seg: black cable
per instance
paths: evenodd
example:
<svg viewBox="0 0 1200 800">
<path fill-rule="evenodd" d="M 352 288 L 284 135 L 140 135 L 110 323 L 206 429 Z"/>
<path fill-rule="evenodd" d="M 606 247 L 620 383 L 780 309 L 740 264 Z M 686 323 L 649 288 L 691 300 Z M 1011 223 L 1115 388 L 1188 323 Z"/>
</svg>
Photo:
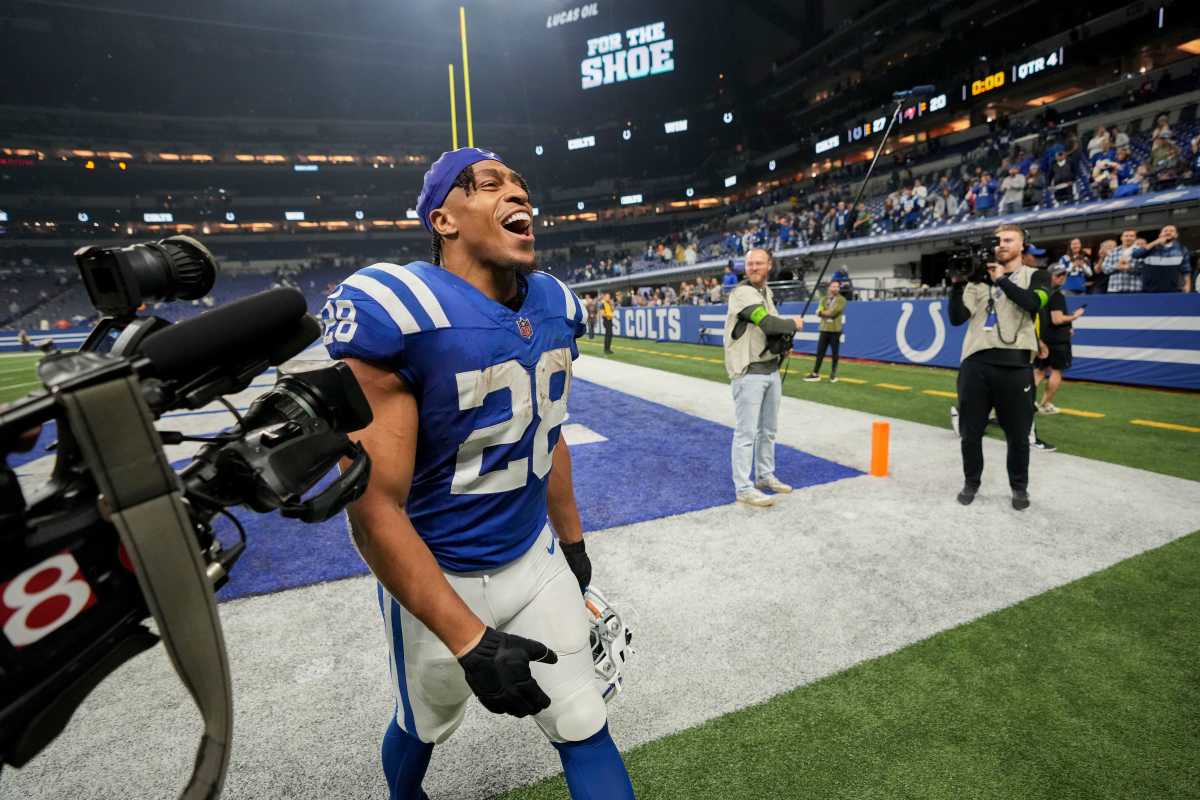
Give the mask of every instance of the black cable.
<svg viewBox="0 0 1200 800">
<path fill-rule="evenodd" d="M 217 400 L 234 416 L 239 428 L 244 428 L 244 419 L 238 410 L 224 397 L 221 397 Z"/>
</svg>

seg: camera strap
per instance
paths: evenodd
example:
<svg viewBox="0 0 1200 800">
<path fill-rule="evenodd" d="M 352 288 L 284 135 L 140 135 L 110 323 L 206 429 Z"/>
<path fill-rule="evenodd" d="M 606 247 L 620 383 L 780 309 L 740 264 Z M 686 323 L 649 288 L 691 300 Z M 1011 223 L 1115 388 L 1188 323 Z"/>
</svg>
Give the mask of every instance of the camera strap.
<svg viewBox="0 0 1200 800">
<path fill-rule="evenodd" d="M 69 423 L 101 494 L 100 503 L 107 509 L 136 573 L 145 601 L 156 622 L 164 646 L 178 674 L 202 714 L 205 726 L 191 778 L 180 796 L 186 800 L 211 800 L 220 794 L 229 759 L 233 723 L 231 677 L 212 586 L 203 563 L 192 523 L 182 498 L 178 479 L 166 458 L 159 435 L 135 377 L 128 376 L 60 394 L 60 400 L 67 412 Z"/>
</svg>

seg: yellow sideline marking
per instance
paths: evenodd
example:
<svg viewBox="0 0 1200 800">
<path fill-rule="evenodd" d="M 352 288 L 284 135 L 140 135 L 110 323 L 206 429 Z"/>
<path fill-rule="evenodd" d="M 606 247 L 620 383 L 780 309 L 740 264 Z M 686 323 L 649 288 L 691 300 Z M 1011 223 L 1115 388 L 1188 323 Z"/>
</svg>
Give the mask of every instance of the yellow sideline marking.
<svg viewBox="0 0 1200 800">
<path fill-rule="evenodd" d="M 724 364 L 723 360 L 691 355 L 671 353 L 666 351 L 620 345 L 614 345 L 614 350 L 640 353 L 659 357 L 698 361 L 715 364 Z M 1133 423 L 1172 430 L 1178 430 L 1186 432 L 1200 432 L 1200 428 L 1143 420 L 1134 420 Z M 1103 413 L 1060 407 L 1059 411 L 1065 415 L 1088 419 L 1100 419 L 1106 417 Z M 953 392 L 933 389 L 925 389 L 920 392 L 928 396 L 940 398 L 957 399 L 957 394 Z M 913 387 L 889 383 L 875 383 L 876 387 L 894 391 L 910 391 Z M 839 382 L 857 385 L 869 384 L 867 380 L 845 377 L 840 377 Z M 592 341 L 584 341 L 583 344 L 596 345 L 600 343 Z"/>
<path fill-rule="evenodd" d="M 1097 412 L 1086 411 L 1063 407 L 1059 407 L 1060 413 L 1071 416 L 1093 419 L 1097 419 L 1105 417 L 1105 414 Z"/>
<path fill-rule="evenodd" d="M 1200 427 L 1189 426 L 1180 424 L 1160 422 L 1151 420 L 1135 419 L 1130 422 L 1132 424 L 1167 430 L 1194 433 L 1200 433 Z"/>
</svg>

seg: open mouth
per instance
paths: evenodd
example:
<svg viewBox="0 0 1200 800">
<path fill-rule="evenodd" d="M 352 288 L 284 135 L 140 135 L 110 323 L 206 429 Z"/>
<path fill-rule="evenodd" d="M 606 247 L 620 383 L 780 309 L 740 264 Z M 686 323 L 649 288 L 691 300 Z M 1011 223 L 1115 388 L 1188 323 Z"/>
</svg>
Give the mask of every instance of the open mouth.
<svg viewBox="0 0 1200 800">
<path fill-rule="evenodd" d="M 532 225 L 532 217 L 527 211 L 519 210 L 508 215 L 501 223 L 502 227 L 510 233 L 527 240 L 533 240 Z"/>
</svg>

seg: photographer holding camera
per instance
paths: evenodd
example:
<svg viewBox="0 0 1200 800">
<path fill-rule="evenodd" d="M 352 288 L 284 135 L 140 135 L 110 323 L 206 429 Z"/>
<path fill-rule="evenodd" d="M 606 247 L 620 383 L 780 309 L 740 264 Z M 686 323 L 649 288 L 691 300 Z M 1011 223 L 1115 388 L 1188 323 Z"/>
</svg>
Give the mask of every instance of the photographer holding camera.
<svg viewBox="0 0 1200 800">
<path fill-rule="evenodd" d="M 958 378 L 958 410 L 965 485 L 956 497 L 961 504 L 970 505 L 980 486 L 983 467 L 982 439 L 993 407 L 1007 439 L 1007 467 L 1014 509 L 1023 510 L 1030 506 L 1028 491 L 1029 438 L 1034 412 L 1032 363 L 1039 347 L 1033 319 L 1048 300 L 1043 273 L 1022 264 L 1022 254 L 1028 243 L 1021 227 L 1009 224 L 997 227 L 993 250 L 996 261 L 984 263 L 982 252 L 970 274 L 954 276 L 949 305 L 950 322 L 955 325 L 967 323 Z"/>
<path fill-rule="evenodd" d="M 746 280 L 736 285 L 730 294 L 723 339 L 725 362 L 731 382 L 736 414 L 736 425 L 732 445 L 732 469 L 737 501 L 749 505 L 763 507 L 773 505 L 773 498 L 761 490 L 766 489 L 774 493 L 789 493 L 793 488 L 774 476 L 774 446 L 782 388 L 779 369 L 791 350 L 792 337 L 802 324 L 801 317 L 779 317 L 767 279 L 772 266 L 772 256 L 766 249 L 756 248 L 748 252 L 745 259 Z M 752 466 L 756 480 L 751 481 Z"/>
</svg>

